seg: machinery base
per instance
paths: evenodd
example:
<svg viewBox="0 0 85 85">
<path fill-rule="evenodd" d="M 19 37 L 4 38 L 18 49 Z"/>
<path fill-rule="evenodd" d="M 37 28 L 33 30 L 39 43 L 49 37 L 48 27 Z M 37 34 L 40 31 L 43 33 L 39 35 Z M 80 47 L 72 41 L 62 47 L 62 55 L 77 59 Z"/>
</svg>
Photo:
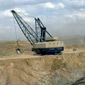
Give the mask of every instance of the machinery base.
<svg viewBox="0 0 85 85">
<path fill-rule="evenodd" d="M 34 51 L 38 54 L 57 54 L 62 52 L 63 50 L 64 52 L 64 47 L 59 47 L 55 48 L 32 48 L 32 51 Z"/>
</svg>

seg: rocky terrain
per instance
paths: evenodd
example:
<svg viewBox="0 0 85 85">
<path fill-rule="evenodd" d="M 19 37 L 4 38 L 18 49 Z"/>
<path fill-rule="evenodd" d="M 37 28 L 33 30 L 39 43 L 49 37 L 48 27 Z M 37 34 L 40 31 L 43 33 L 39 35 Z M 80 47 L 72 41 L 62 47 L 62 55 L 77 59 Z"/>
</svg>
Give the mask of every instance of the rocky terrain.
<svg viewBox="0 0 85 85">
<path fill-rule="evenodd" d="M 79 54 L 72 53 L 74 54 L 67 54 L 52 56 L 54 55 L 44 56 L 39 56 L 25 55 L 21 55 L 14 58 L 15 57 L 7 58 L 0 58 L 0 85 L 69 85 L 73 82 L 74 82 L 79 79 L 85 76 L 85 54 L 77 53 Z"/>
</svg>

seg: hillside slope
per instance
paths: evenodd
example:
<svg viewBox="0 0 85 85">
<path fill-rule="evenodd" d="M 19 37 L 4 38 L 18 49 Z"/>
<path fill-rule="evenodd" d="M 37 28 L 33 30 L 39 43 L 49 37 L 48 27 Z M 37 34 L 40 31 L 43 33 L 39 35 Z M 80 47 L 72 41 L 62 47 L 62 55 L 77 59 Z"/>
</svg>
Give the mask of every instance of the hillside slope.
<svg viewBox="0 0 85 85">
<path fill-rule="evenodd" d="M 53 56 L 55 55 L 43 56 L 39 56 L 25 55 L 21 55 L 16 57 L 6 58 L 0 58 L 0 85 L 71 85 L 72 82 L 74 82 L 80 78 L 85 76 L 85 54 L 83 53 L 69 53 L 61 55 L 57 55 Z M 85 85 L 85 84 L 81 84 L 84 85 Z"/>
</svg>

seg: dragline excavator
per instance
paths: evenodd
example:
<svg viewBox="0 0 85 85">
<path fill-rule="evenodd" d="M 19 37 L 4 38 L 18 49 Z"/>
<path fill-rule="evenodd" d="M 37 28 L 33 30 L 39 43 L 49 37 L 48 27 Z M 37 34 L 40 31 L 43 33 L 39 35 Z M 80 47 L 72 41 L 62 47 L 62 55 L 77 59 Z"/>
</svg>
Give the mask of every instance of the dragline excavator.
<svg viewBox="0 0 85 85">
<path fill-rule="evenodd" d="M 11 10 L 11 12 L 13 15 L 22 32 L 25 36 L 32 46 L 33 47 L 32 50 L 33 51 L 37 53 L 38 54 L 53 54 L 62 53 L 60 52 L 64 51 L 64 46 L 63 41 L 59 40 L 58 38 L 54 38 L 47 30 L 45 26 L 43 24 L 39 18 L 34 18 L 35 22 L 35 30 L 19 15 L 16 11 L 12 10 Z"/>
</svg>

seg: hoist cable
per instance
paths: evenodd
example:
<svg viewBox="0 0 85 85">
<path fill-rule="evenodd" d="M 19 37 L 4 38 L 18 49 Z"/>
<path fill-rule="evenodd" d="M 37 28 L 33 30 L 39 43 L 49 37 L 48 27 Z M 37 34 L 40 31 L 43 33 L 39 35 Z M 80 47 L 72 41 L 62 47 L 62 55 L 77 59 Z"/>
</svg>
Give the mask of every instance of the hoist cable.
<svg viewBox="0 0 85 85">
<path fill-rule="evenodd" d="M 16 40 L 17 48 L 19 48 L 18 38 L 17 31 L 15 23 L 15 20 L 13 19 L 15 32 L 15 36 Z"/>
</svg>

